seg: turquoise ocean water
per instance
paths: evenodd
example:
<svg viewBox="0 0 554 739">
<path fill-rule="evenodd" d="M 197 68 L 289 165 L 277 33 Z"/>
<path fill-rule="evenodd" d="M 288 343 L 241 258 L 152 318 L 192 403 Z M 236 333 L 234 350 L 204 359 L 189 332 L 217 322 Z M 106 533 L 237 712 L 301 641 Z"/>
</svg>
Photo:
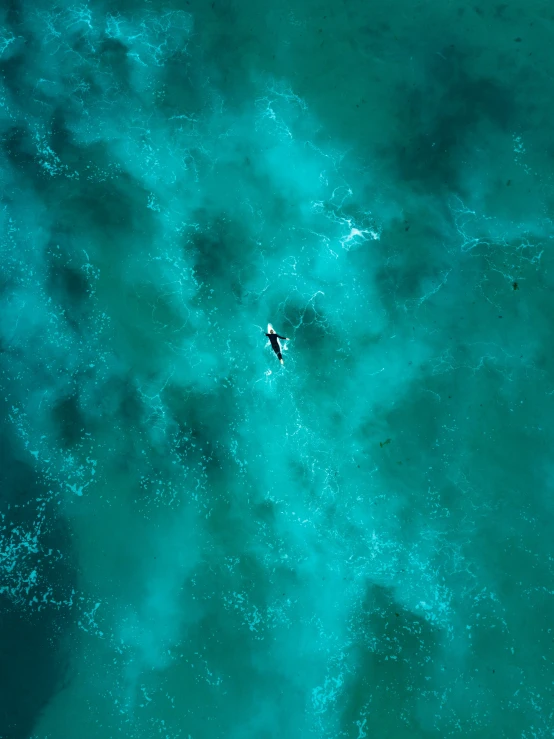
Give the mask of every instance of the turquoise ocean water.
<svg viewBox="0 0 554 739">
<path fill-rule="evenodd" d="M 0 14 L 1 229 L 0 234 L 0 630 L 0 736 L 4 739 L 411 739 L 450 737 L 535 739 L 554 736 L 554 494 L 553 225 L 554 9 L 546 0 L 468 4 L 446 0 L 227 2 L 67 2 L 11 0 Z M 268 321 L 289 338 L 281 368 L 265 336 Z"/>
</svg>

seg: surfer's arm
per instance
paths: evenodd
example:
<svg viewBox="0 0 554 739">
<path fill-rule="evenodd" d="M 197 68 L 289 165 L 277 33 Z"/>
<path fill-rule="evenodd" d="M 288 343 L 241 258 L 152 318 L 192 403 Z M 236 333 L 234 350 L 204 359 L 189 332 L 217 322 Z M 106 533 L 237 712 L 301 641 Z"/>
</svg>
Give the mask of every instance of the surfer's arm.
<svg viewBox="0 0 554 739">
<path fill-rule="evenodd" d="M 289 339 L 286 337 L 277 335 L 277 339 L 278 337 L 279 339 L 288 341 Z"/>
</svg>

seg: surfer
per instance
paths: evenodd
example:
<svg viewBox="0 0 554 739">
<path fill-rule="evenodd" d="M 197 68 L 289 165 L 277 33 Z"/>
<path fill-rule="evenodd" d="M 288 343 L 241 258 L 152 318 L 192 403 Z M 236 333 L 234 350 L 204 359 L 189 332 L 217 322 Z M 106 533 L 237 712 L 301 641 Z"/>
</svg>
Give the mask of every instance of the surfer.
<svg viewBox="0 0 554 739">
<path fill-rule="evenodd" d="M 278 335 L 271 327 L 266 335 L 269 339 L 272 347 L 278 358 L 281 364 L 284 364 L 282 357 L 281 348 L 278 340 L 280 339 L 286 341 L 290 340 L 286 337 Z"/>
</svg>

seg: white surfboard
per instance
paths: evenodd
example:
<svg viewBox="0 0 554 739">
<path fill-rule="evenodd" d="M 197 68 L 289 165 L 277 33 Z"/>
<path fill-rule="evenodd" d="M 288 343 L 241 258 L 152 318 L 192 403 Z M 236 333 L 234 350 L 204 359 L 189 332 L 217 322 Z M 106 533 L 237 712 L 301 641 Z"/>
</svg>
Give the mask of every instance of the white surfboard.
<svg viewBox="0 0 554 739">
<path fill-rule="evenodd" d="M 267 333 L 269 334 L 273 329 L 274 331 L 272 324 L 270 323 L 268 323 Z M 280 341 L 277 337 L 277 342 L 280 350 L 282 354 L 282 347 L 280 343 Z M 281 358 L 280 363 L 283 364 L 283 360 Z"/>
<path fill-rule="evenodd" d="M 271 323 L 268 323 L 267 331 L 268 335 L 272 330 L 274 331 L 273 327 Z M 281 346 L 280 341 L 277 337 L 277 342 L 281 351 L 282 351 L 282 347 Z"/>
</svg>

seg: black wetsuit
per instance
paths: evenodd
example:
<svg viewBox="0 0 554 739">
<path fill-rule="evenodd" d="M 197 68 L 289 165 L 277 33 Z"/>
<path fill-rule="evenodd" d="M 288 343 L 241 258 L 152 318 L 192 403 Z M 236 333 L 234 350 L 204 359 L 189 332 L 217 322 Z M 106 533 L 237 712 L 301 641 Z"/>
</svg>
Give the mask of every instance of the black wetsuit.
<svg viewBox="0 0 554 739">
<path fill-rule="evenodd" d="M 278 339 L 286 340 L 286 337 L 275 334 L 277 333 L 265 334 L 270 340 L 272 347 L 278 358 L 280 360 L 282 359 L 282 355 L 279 346 Z"/>
</svg>

